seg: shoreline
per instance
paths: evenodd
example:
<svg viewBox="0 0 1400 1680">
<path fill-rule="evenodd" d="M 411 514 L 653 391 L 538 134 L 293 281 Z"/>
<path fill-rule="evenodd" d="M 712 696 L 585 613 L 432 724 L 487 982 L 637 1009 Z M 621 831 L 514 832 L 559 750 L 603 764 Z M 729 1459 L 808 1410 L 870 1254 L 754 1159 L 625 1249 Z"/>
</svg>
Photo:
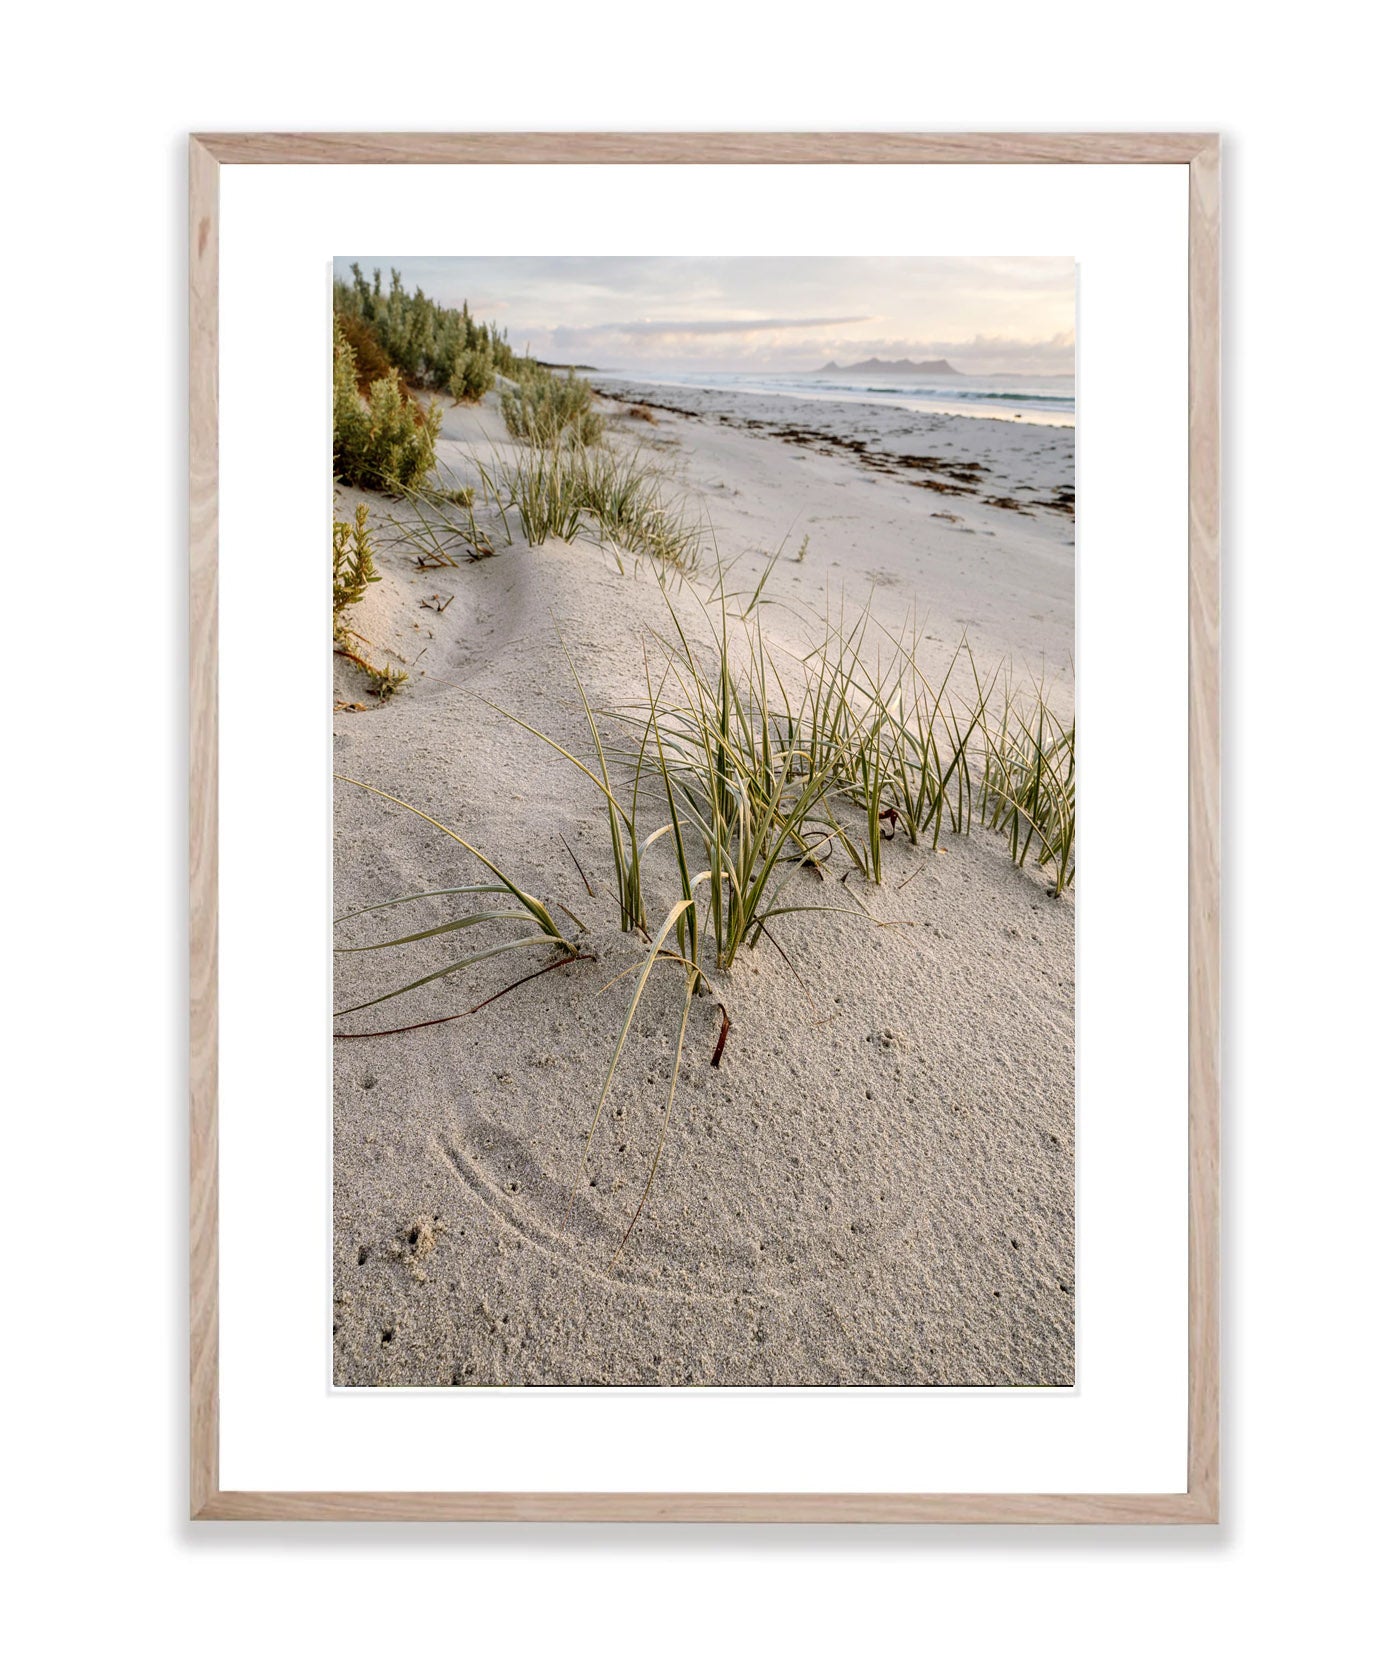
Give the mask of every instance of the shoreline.
<svg viewBox="0 0 1400 1680">
<path fill-rule="evenodd" d="M 607 386 L 694 391 L 731 399 L 749 396 L 790 398 L 798 402 L 821 401 L 882 409 L 894 408 L 911 413 L 957 418 L 994 420 L 1017 425 L 1037 425 L 1073 430 L 1077 424 L 1074 411 L 1062 418 L 1057 410 L 1038 410 L 1027 405 L 1036 399 L 1030 398 L 1018 409 L 1014 401 L 957 403 L 956 398 L 922 398 L 901 393 L 896 387 L 888 390 L 844 389 L 838 386 L 806 390 L 778 384 L 725 384 L 722 374 L 702 381 L 661 374 L 633 374 L 596 369 L 588 371 L 589 381 L 604 395 L 612 395 Z"/>
</svg>

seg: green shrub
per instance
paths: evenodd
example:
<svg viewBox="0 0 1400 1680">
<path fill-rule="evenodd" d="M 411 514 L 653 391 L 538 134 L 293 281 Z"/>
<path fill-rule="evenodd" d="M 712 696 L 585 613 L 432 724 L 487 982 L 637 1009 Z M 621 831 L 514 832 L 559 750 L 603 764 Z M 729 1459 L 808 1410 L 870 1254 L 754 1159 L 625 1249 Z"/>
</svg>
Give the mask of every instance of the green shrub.
<svg viewBox="0 0 1400 1680">
<path fill-rule="evenodd" d="M 402 392 L 394 375 L 383 377 L 370 384 L 366 402 L 359 393 L 356 355 L 338 320 L 334 328 L 333 416 L 334 420 L 334 473 L 345 482 L 374 490 L 401 493 L 415 489 L 435 463 L 440 411 L 435 407 L 425 414 L 411 396 Z"/>
<path fill-rule="evenodd" d="M 363 640 L 340 621 L 345 610 L 363 599 L 369 587 L 382 579 L 375 569 L 368 525 L 368 507 L 362 502 L 356 506 L 354 522 L 334 521 L 332 551 L 333 612 L 332 620 L 333 642 L 337 650 L 368 677 L 370 692 L 386 700 L 408 680 L 408 672 L 393 666 L 377 667 L 351 644 Z"/>
<path fill-rule="evenodd" d="M 368 588 L 381 579 L 374 566 L 368 526 L 368 510 L 365 503 L 356 506 L 354 523 L 336 520 L 333 524 L 333 628 L 338 636 L 340 616 L 346 608 L 363 600 Z"/>
<path fill-rule="evenodd" d="M 515 389 L 502 393 L 502 414 L 511 436 L 541 447 L 551 447 L 563 442 L 591 447 L 601 441 L 604 427 L 603 418 L 592 409 L 594 393 L 589 385 L 571 372 L 561 380 L 544 369 L 523 372 Z"/>
<path fill-rule="evenodd" d="M 367 280 L 357 264 L 351 264 L 352 280 L 334 282 L 334 308 L 342 320 L 353 321 L 410 384 L 451 391 L 455 399 L 475 400 L 491 387 L 487 376 L 499 371 L 513 377 L 535 365 L 512 352 L 505 334 L 493 324 L 474 320 L 466 303 L 459 308 L 446 308 L 432 301 L 419 289 L 410 297 L 397 270 L 390 270 L 390 286 L 385 290 L 378 270 Z M 352 347 L 361 354 L 363 339 L 351 336 Z M 453 381 L 465 377 L 462 391 L 452 391 Z M 481 358 L 469 367 L 464 358 Z"/>
<path fill-rule="evenodd" d="M 484 351 L 463 349 L 456 357 L 446 388 L 455 401 L 478 402 L 495 384 L 496 375 L 490 354 Z"/>
<path fill-rule="evenodd" d="M 367 396 L 370 386 L 379 379 L 394 376 L 396 369 L 371 329 L 362 319 L 347 312 L 337 312 L 336 318 L 337 326 L 354 354 L 356 370 L 356 385 L 361 395 Z"/>
</svg>

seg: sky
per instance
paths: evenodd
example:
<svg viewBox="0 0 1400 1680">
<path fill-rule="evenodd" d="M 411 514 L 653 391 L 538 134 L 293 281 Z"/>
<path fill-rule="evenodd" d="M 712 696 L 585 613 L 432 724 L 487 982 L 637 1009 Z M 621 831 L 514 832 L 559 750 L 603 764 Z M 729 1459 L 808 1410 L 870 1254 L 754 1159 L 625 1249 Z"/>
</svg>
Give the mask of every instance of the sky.
<svg viewBox="0 0 1400 1680">
<path fill-rule="evenodd" d="M 458 306 L 466 299 L 474 317 L 495 320 L 516 349 L 555 363 L 582 363 L 622 371 L 797 372 L 868 359 L 947 359 L 963 373 L 1073 374 L 1075 284 L 1071 257 L 361 257 L 336 258 L 335 273 L 345 279 L 353 259 L 365 270 L 398 268 L 410 292 L 419 286 L 440 304 Z"/>
</svg>

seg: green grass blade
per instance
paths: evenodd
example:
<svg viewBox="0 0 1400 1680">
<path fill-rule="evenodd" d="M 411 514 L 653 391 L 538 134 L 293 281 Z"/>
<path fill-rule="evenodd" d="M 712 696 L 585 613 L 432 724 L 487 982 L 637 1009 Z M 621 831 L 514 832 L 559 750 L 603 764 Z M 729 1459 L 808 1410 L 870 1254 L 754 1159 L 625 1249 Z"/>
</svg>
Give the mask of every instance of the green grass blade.
<svg viewBox="0 0 1400 1680">
<path fill-rule="evenodd" d="M 673 906 L 661 928 L 653 939 L 644 960 L 614 1048 L 570 1193 L 567 1207 L 571 1210 L 596 1130 L 640 1000 L 659 953 L 672 927 L 687 907 L 689 901 L 683 900 Z"/>
<path fill-rule="evenodd" d="M 336 1011 L 334 1018 L 368 1008 L 445 977 L 474 964 L 516 950 L 539 945 L 557 945 L 564 942 L 543 933 L 473 954 L 426 976 L 367 1001 Z"/>
</svg>

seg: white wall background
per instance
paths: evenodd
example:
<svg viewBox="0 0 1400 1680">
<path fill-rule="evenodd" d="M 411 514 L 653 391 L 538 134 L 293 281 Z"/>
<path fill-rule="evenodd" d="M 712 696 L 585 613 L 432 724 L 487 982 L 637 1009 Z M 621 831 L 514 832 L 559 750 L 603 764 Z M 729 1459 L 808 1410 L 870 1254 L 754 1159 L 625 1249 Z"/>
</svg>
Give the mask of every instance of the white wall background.
<svg viewBox="0 0 1400 1680">
<path fill-rule="evenodd" d="M 1381 1063 L 1396 1017 L 1393 717 L 1395 407 L 1394 178 L 1378 11 L 1345 0 L 1327 10 L 1189 1 L 1147 12 L 1111 4 L 887 5 L 828 13 L 772 3 L 535 5 L 502 22 L 464 4 L 341 5 L 332 12 L 247 0 L 235 10 L 77 6 L 24 14 L 8 28 L 4 308 L 6 760 L 6 1013 L 6 1526 L 19 1566 L 8 1625 L 50 1673 L 319 1674 L 343 1666 L 367 1672 L 865 1674 L 920 1672 L 1097 1676 L 1361 1671 L 1381 1623 L 1383 1500 L 1393 1497 L 1395 1083 Z M 184 132 L 191 128 L 470 127 L 1220 127 L 1228 137 L 1226 1522 L 1217 1532 L 191 1529 L 184 1521 L 183 808 Z"/>
</svg>

